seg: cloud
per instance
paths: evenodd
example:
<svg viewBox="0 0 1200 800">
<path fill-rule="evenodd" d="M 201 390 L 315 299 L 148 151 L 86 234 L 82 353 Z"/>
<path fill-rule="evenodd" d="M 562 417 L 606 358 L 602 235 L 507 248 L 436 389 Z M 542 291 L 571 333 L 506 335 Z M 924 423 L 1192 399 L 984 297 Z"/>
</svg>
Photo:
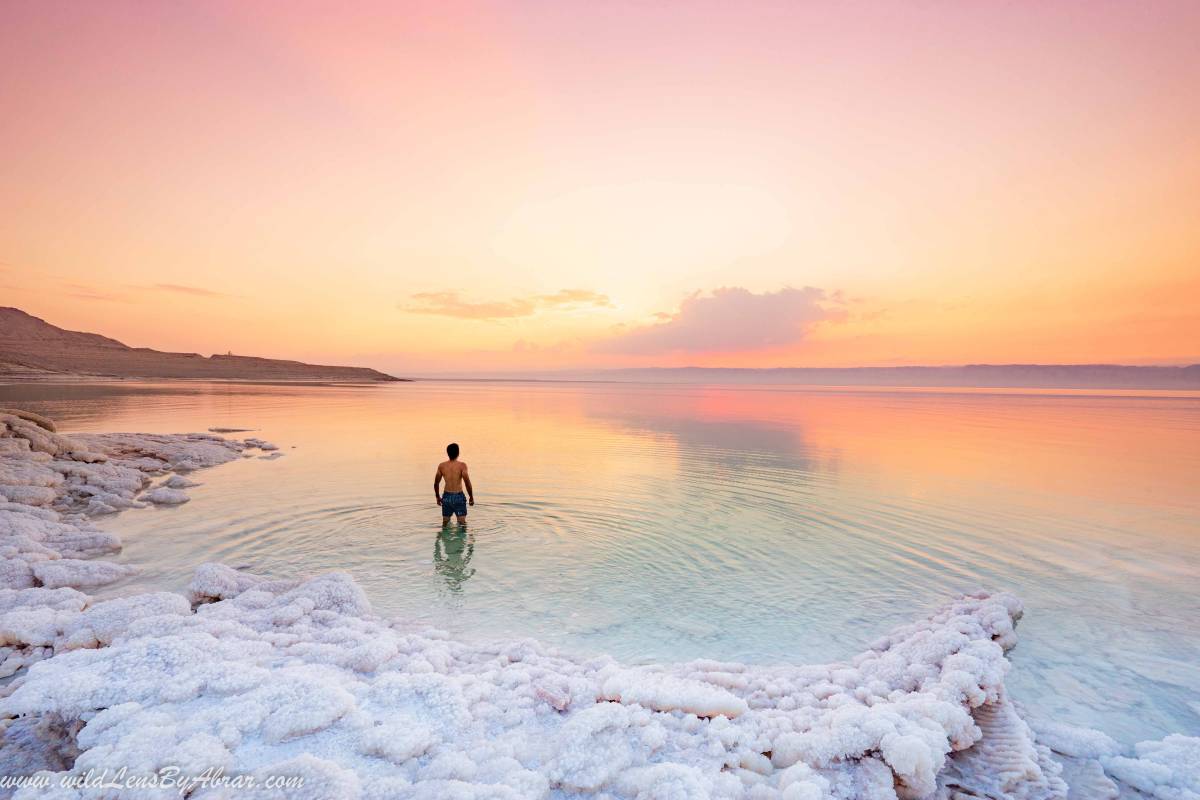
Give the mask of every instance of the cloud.
<svg viewBox="0 0 1200 800">
<path fill-rule="evenodd" d="M 822 321 L 842 318 L 844 314 L 837 299 L 821 289 L 810 287 L 798 289 L 787 287 L 777 291 L 757 294 L 740 287 L 723 287 L 707 295 L 697 292 L 685 298 L 677 312 L 657 323 L 625 330 L 594 344 L 593 349 L 598 352 L 621 354 L 661 354 L 675 352 L 728 352 L 761 350 L 794 344 L 804 339 L 814 325 Z"/>
<path fill-rule="evenodd" d="M 74 282 L 60 275 L 45 276 L 57 284 L 57 292 L 63 296 L 82 300 L 112 302 L 134 302 L 134 298 L 139 294 L 147 292 L 169 292 L 209 298 L 231 298 L 235 295 L 203 288 L 169 283 L 159 283 L 151 285 L 137 284 L 110 284 L 100 287 L 91 284 Z M 0 260 L 0 274 L 14 274 L 11 262 Z M 40 282 L 36 287 L 7 287 L 34 291 L 45 287 Z M 22 270 L 15 275 L 22 277 L 27 270 Z"/>
<path fill-rule="evenodd" d="M 165 283 L 159 283 L 149 287 L 155 290 L 186 294 L 197 296 L 215 298 L 232 297 L 227 293 L 200 288 L 182 285 Z"/>
<path fill-rule="evenodd" d="M 64 293 L 66 296 L 78 299 L 108 302 L 128 302 L 125 298 L 115 295 L 84 291 L 72 291 Z"/>
<path fill-rule="evenodd" d="M 402 309 L 410 312 L 468 319 L 501 319 L 532 315 L 537 308 L 530 299 L 517 299 L 506 301 L 480 302 L 470 302 L 461 300 L 457 291 L 419 293 L 412 295 L 412 299 L 417 301 L 417 305 L 403 306 Z"/>
<path fill-rule="evenodd" d="M 552 295 L 541 295 L 534 298 L 544 306 L 576 306 L 587 305 L 597 307 L 609 307 L 613 305 L 607 295 L 590 290 L 582 289 L 564 289 Z"/>
<path fill-rule="evenodd" d="M 60 294 L 78 299 L 108 302 L 128 302 L 128 298 L 120 293 L 105 291 L 86 284 L 70 283 L 62 282 Z"/>
<path fill-rule="evenodd" d="M 495 320 L 530 316 L 543 309 L 566 309 L 582 307 L 611 307 L 612 303 L 606 295 L 594 291 L 582 289 L 565 289 L 552 294 L 534 295 L 501 301 L 479 302 L 469 302 L 461 299 L 458 292 L 453 291 L 416 293 L 410 297 L 417 304 L 400 307 L 409 312 L 478 320 Z"/>
</svg>

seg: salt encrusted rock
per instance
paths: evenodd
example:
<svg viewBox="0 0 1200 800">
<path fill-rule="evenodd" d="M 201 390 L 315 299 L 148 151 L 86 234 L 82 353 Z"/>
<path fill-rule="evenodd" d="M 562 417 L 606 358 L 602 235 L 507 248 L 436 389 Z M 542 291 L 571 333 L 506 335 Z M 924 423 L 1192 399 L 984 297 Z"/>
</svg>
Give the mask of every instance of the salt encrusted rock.
<svg viewBox="0 0 1200 800">
<path fill-rule="evenodd" d="M 174 489 L 185 489 L 202 485 L 200 483 L 181 475 L 173 475 L 163 482 L 163 486 Z"/>
<path fill-rule="evenodd" d="M 37 422 L 9 413 L 0 412 L 0 437 L 24 439 L 27 443 L 30 451 L 49 455 L 76 458 L 80 460 L 101 460 L 102 456 L 89 452 L 86 447 L 75 441 L 52 431 Z M 26 417 L 29 412 L 22 412 Z"/>
<path fill-rule="evenodd" d="M 236 459 L 247 445 L 209 434 L 196 434 L 181 435 L 161 434 L 76 434 L 72 438 L 92 450 L 104 453 L 111 459 L 118 458 L 146 472 L 158 472 L 170 470 L 189 471 L 218 465 Z"/>
<path fill-rule="evenodd" d="M 80 622 L 68 622 L 59 638 L 99 649 L 67 649 L 31 667 L 23 683 L 0 703 L 0 714 L 51 714 L 83 722 L 73 773 L 115 763 L 149 771 L 181 761 L 263 774 L 296 769 L 296 753 L 320 754 L 300 770 L 352 797 L 545 797 L 574 795 L 595 797 L 874 798 L 972 797 L 1065 799 L 1067 789 L 1047 748 L 1038 744 L 1003 692 L 1004 650 L 1020 605 L 1003 596 L 964 597 L 922 622 L 901 628 L 850 663 L 811 667 L 759 667 L 702 662 L 659 668 L 624 668 L 609 659 L 574 660 L 529 642 L 485 645 L 455 642 L 436 632 L 407 630 L 374 617 L 360 589 L 344 574 L 325 575 L 303 582 L 273 581 L 216 565 L 204 565 L 192 581 L 192 598 L 210 601 L 189 614 L 184 598 L 113 601 L 79 613 Z"/>
<path fill-rule="evenodd" d="M 65 611 L 81 611 L 86 604 L 87 595 L 70 588 L 48 589 L 39 587 L 20 590 L 0 589 L 0 615 L 32 608 L 46 608 Z"/>
<path fill-rule="evenodd" d="M 1122 748 L 1118 743 L 1106 734 L 1099 731 L 1072 726 L 1052 720 L 1035 720 L 1030 723 L 1038 741 L 1047 746 L 1056 753 L 1074 758 L 1095 759 L 1118 755 Z"/>
<path fill-rule="evenodd" d="M 1016 800 L 1037 800 L 1066 797 L 1067 785 L 1061 778 L 1061 766 L 1051 758 L 1049 748 L 1035 743 L 1030 729 L 1018 715 L 1012 704 L 1002 696 L 999 701 L 982 706 L 975 711 L 973 718 L 982 735 L 975 745 L 952 755 L 948 765 L 938 776 L 939 792 L 946 797 L 998 797 Z"/>
<path fill-rule="evenodd" d="M 1062 768 L 1062 777 L 1068 786 L 1067 800 L 1119 800 L 1121 793 L 1117 784 L 1106 775 L 1100 762 L 1095 760 L 1086 760 L 1066 759 L 1061 762 Z"/>
<path fill-rule="evenodd" d="M 111 583 L 136 573 L 136 568 L 130 565 L 104 561 L 69 559 L 65 558 L 38 562 L 31 565 L 31 569 L 35 578 L 42 587 L 53 588 L 66 587 L 91 588 Z"/>
<path fill-rule="evenodd" d="M 185 491 L 164 486 L 160 486 L 149 490 L 145 492 L 141 495 L 140 499 L 156 504 L 163 505 L 176 505 L 188 502 L 190 498 Z"/>
<path fill-rule="evenodd" d="M 0 775 L 9 778 L 30 776 L 40 771 L 51 773 L 59 772 L 69 768 L 77 753 L 75 746 L 75 737 L 81 725 L 76 721 L 68 723 L 52 715 L 6 720 L 0 729 L 3 744 L 0 748 Z M 10 788 L 0 789 L 6 795 L 10 795 Z"/>
<path fill-rule="evenodd" d="M 188 587 L 188 597 L 192 605 L 204 604 L 235 597 L 252 588 L 261 588 L 269 592 L 288 590 L 300 584 L 299 580 L 285 581 L 272 581 L 254 574 L 234 569 L 220 563 L 208 563 L 197 568 Z"/>
<path fill-rule="evenodd" d="M 160 485 L 147 491 L 153 476 L 176 470 L 191 470 L 223 464 L 238 457 L 250 445 L 207 434 L 79 434 L 68 437 L 55 432 L 53 422 L 26 412 L 0 412 L 0 557 L 0 588 L 19 589 L 39 586 L 95 586 L 129 575 L 131 568 L 96 562 L 77 561 L 120 551 L 120 539 L 114 534 L 94 528 L 85 518 L 145 506 L 138 498 L 158 504 L 179 504 L 189 499 L 182 490 L 196 483 L 174 473 Z"/>
<path fill-rule="evenodd" d="M 602 689 L 602 698 L 628 704 L 639 704 L 658 711 L 669 711 L 676 710 L 705 717 L 723 715 L 730 718 L 736 717 L 749 710 L 746 701 L 721 688 L 695 680 L 683 679 L 645 669 L 624 671 L 616 674 L 606 680 Z"/>
<path fill-rule="evenodd" d="M 43 486 L 17 485 L 10 485 L 0 484 L 0 500 L 19 504 L 39 506 L 49 505 L 57 498 L 58 494 L 54 488 Z"/>
<path fill-rule="evenodd" d="M 87 595 L 70 588 L 50 589 L 35 587 L 16 590 L 0 588 L 0 677 L 6 678 L 32 663 L 52 654 L 55 646 L 60 642 L 63 628 L 76 618 L 87 602 Z"/>
<path fill-rule="evenodd" d="M 1103 732 L 1046 720 L 1038 720 L 1032 726 L 1041 744 L 1049 748 L 1063 767 L 1062 776 L 1070 787 L 1069 800 L 1110 800 L 1114 798 L 1157 798 L 1161 800 L 1200 800 L 1200 738 L 1173 734 L 1161 740 L 1137 743 L 1131 753 Z"/>
<path fill-rule="evenodd" d="M 88 596 L 73 589 L 30 589 L 0 589 L 0 678 L 6 678 L 21 668 L 50 655 L 61 637 L 62 628 L 75 618 L 88 601 Z"/>
<path fill-rule="evenodd" d="M 438 632 L 410 630 L 374 617 L 362 592 L 347 575 L 331 574 L 301 582 L 271 580 L 212 564 L 197 570 L 191 593 L 210 602 L 193 609 L 182 596 L 156 592 L 80 608 L 79 593 L 38 589 L 0 595 L 0 612 L 35 612 L 2 628 L 28 650 L 55 647 L 52 659 L 36 651 L 24 680 L 0 704 L 0 717 L 55 720 L 50 752 L 79 751 L 72 761 L 47 758 L 43 767 L 64 774 L 124 766 L 144 774 L 166 766 L 266 775 L 302 775 L 308 790 L 264 796 L 319 797 L 328 789 L 338 797 L 617 798 L 748 798 L 859 800 L 904 798 L 1066 800 L 1068 775 L 1104 799 L 1119 778 L 1158 797 L 1190 799 L 1200 740 L 1176 737 L 1141 745 L 1129 755 L 1113 754 L 1105 736 L 1059 725 L 1047 727 L 1047 741 L 1090 759 L 1071 761 L 1063 772 L 1005 696 L 1003 647 L 1020 606 L 1004 596 L 963 597 L 920 623 L 903 627 L 845 665 L 762 667 L 702 661 L 671 667 L 625 669 L 610 659 L 575 660 L 527 641 L 484 645 L 455 642 Z M 29 761 L 31 731 L 21 728 L 12 762 Z"/>
<path fill-rule="evenodd" d="M 26 421 L 31 422 L 52 433 L 57 431 L 55 423 L 47 417 L 26 410 L 10 409 L 0 408 L 0 415 L 9 415 L 14 416 Z"/>
<path fill-rule="evenodd" d="M 1161 740 L 1142 742 L 1135 745 L 1133 757 L 1111 756 L 1101 760 L 1106 773 L 1113 778 L 1152 797 L 1167 800 L 1197 800 L 1200 796 L 1200 738 L 1173 734 Z"/>
<path fill-rule="evenodd" d="M 99 647 L 110 644 L 116 636 L 125 631 L 133 621 L 146 617 L 158 617 L 166 615 L 186 616 L 191 613 L 191 607 L 185 598 L 179 594 L 164 592 L 152 592 L 100 602 L 75 615 L 64 625 L 61 638 L 53 643 L 56 650 Z"/>
<path fill-rule="evenodd" d="M 0 503 L 0 566 L 0 588 L 18 589 L 36 586 L 39 581 L 34 572 L 34 567 L 39 563 L 62 558 L 86 558 L 116 552 L 120 547 L 119 539 L 113 534 L 93 527 L 85 521 L 63 522 L 58 513 L 49 509 L 10 503 Z"/>
</svg>

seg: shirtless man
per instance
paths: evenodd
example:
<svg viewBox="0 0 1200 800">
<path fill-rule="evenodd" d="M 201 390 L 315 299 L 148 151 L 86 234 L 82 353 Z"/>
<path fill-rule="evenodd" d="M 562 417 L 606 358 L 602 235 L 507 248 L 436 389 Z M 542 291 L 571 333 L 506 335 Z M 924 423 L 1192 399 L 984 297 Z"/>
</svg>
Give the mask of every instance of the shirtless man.
<svg viewBox="0 0 1200 800">
<path fill-rule="evenodd" d="M 436 501 L 441 508 L 443 525 L 449 524 L 451 514 L 457 515 L 457 521 L 461 526 L 466 522 L 468 499 L 469 505 L 474 506 L 473 488 L 468 472 L 468 467 L 466 463 L 458 460 L 459 448 L 458 443 L 450 443 L 446 449 L 448 460 L 439 464 L 434 481 L 434 489 Z M 443 478 L 445 482 L 445 493 L 440 495 L 439 490 Z M 462 492 L 464 484 L 466 489 L 466 498 Z"/>
</svg>

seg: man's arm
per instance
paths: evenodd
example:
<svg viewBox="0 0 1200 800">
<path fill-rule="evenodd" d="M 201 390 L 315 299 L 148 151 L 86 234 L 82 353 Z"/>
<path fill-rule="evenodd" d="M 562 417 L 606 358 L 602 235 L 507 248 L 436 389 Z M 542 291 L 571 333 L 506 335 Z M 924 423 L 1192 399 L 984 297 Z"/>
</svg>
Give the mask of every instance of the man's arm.
<svg viewBox="0 0 1200 800">
<path fill-rule="evenodd" d="M 462 478 L 467 492 L 470 505 L 474 505 L 473 487 L 468 472 L 467 466 L 464 463 L 462 471 Z"/>
<path fill-rule="evenodd" d="M 442 501 L 440 491 L 440 485 L 443 478 L 440 467 L 436 470 L 433 486 L 437 505 L 441 505 Z"/>
</svg>

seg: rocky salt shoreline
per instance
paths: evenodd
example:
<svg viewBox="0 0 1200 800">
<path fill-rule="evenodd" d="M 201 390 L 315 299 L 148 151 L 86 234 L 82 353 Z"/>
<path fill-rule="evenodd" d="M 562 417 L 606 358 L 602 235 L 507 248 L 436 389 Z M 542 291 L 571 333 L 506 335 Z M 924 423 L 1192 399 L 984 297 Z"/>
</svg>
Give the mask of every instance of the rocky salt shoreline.
<svg viewBox="0 0 1200 800">
<path fill-rule="evenodd" d="M 1044 721 L 1030 724 L 1004 688 L 1021 605 L 1012 596 L 983 594 L 956 599 L 923 620 L 897 629 L 845 664 L 767 667 L 709 661 L 636 668 L 605 658 L 580 659 L 528 640 L 487 644 L 455 641 L 442 632 L 376 616 L 361 589 L 344 573 L 276 581 L 214 564 L 199 565 L 186 594 L 149 591 L 97 602 L 85 592 L 131 575 L 135 567 L 107 559 L 120 552 L 120 537 L 92 525 L 92 518 L 151 503 L 184 503 L 195 471 L 275 448 L 266 441 L 205 435 L 58 434 L 50 421 L 22 411 L 0 413 L 0 797 L 383 798 L 571 798 L 849 800 L 992 798 L 1200 800 L 1200 739 L 1176 735 L 1127 750 L 1102 733 Z"/>
</svg>

